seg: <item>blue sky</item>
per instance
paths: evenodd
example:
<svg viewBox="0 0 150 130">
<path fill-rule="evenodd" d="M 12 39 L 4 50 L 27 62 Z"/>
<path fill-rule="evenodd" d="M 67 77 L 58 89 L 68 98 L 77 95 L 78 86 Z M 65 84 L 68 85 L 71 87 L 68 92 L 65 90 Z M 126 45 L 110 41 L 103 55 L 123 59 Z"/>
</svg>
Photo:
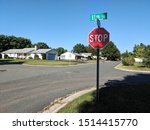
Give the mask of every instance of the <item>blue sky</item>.
<svg viewBox="0 0 150 130">
<path fill-rule="evenodd" d="M 88 34 L 92 29 L 96 27 L 96 23 L 89 20 L 90 14 L 97 13 L 108 12 L 108 19 L 101 21 L 102 27 L 106 28 L 110 33 L 110 40 L 114 42 L 121 52 L 127 51 L 132 51 L 135 44 L 143 43 L 147 45 L 150 44 L 150 6 L 150 0 L 0 0 L 0 34 L 9 35 L 16 35 L 14 36 L 29 38 L 33 43 L 40 42 L 46 42 L 49 46 L 53 48 L 62 47 L 71 51 L 74 45 L 78 43 L 82 43 L 87 46 L 88 44 Z"/>
</svg>

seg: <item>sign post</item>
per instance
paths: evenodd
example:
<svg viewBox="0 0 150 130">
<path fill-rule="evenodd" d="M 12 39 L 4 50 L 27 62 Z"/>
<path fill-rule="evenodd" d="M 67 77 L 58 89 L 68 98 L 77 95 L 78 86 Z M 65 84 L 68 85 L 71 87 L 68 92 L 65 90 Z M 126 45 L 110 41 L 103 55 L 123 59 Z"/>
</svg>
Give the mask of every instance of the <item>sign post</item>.
<svg viewBox="0 0 150 130">
<path fill-rule="evenodd" d="M 96 74 L 97 72 L 96 76 L 97 74 L 96 79 L 96 101 L 99 102 L 99 54 L 100 50 L 101 49 L 97 48 L 97 67 Z"/>
<path fill-rule="evenodd" d="M 100 48 L 103 48 L 109 41 L 109 32 L 103 28 L 101 28 L 101 25 L 100 20 L 103 19 L 107 19 L 107 13 L 101 13 L 103 14 L 98 14 L 92 15 L 90 16 L 90 20 L 94 21 L 96 19 L 97 21 L 97 25 L 99 27 L 94 29 L 89 33 L 88 37 L 88 41 L 91 46 L 91 47 L 96 48 L 97 52 L 97 65 L 96 69 L 97 67 L 96 74 L 96 101 L 99 102 L 99 66 L 100 68 L 99 63 L 99 58 Z"/>
</svg>

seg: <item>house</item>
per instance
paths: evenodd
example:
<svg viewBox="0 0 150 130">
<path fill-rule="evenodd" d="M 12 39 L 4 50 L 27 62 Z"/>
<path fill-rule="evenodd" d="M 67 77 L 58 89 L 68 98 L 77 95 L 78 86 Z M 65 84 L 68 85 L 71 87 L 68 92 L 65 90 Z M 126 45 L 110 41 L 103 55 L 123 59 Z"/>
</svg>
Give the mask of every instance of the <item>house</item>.
<svg viewBox="0 0 150 130">
<path fill-rule="evenodd" d="M 62 60 L 80 60 L 84 57 L 82 55 L 77 53 L 66 52 L 62 54 L 61 53 L 60 58 Z"/>
<path fill-rule="evenodd" d="M 142 63 L 144 59 L 145 58 L 134 58 L 135 62 L 140 63 Z"/>
<path fill-rule="evenodd" d="M 43 59 L 43 55 L 45 55 L 46 60 L 56 60 L 57 58 L 57 52 L 53 49 L 37 49 L 39 50 L 35 50 L 30 53 L 30 58 L 31 56 L 34 60 L 36 54 L 37 55 L 39 55 L 37 56 L 41 59 Z"/>
<path fill-rule="evenodd" d="M 87 60 L 92 58 L 92 53 L 79 53 L 85 58 L 83 59 L 87 59 Z"/>
<path fill-rule="evenodd" d="M 57 58 L 57 52 L 53 49 L 37 49 L 36 45 L 35 48 L 31 48 L 17 49 L 10 49 L 6 51 L 2 52 L 1 51 L 2 57 L 3 60 L 6 56 L 13 58 L 28 59 L 35 59 L 36 56 L 40 57 L 39 58 L 39 59 L 43 59 L 43 55 L 45 55 L 45 59 L 50 60 L 56 60 Z"/>
</svg>

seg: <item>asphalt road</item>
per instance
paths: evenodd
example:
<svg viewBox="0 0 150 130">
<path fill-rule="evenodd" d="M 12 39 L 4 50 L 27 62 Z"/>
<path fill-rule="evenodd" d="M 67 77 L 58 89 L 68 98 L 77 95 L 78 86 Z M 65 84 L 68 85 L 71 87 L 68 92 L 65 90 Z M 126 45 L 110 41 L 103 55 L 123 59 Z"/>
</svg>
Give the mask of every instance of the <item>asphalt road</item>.
<svg viewBox="0 0 150 130">
<path fill-rule="evenodd" d="M 10 113 L 27 112 L 38 112 L 51 103 L 55 99 L 66 95 L 77 91 L 96 86 L 96 65 L 94 64 L 85 64 L 83 65 L 72 66 L 62 67 L 50 67 L 18 65 L 0 65 L 0 112 L 3 113 L 12 112 Z M 109 80 L 122 80 L 127 76 L 133 76 L 137 74 L 138 73 L 128 72 L 122 71 L 114 69 L 114 65 L 115 66 L 120 62 L 107 62 L 103 63 L 100 63 L 100 84 L 102 85 Z"/>
</svg>

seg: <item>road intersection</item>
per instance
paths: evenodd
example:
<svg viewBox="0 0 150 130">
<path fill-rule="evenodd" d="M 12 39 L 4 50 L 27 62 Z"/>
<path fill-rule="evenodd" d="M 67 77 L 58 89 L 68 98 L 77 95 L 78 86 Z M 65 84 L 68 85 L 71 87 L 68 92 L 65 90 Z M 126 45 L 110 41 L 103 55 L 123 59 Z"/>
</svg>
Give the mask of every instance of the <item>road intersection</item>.
<svg viewBox="0 0 150 130">
<path fill-rule="evenodd" d="M 6 113 L 10 112 L 15 113 L 21 112 L 22 113 L 26 112 L 30 113 L 33 112 L 38 112 L 51 103 L 51 102 L 60 97 L 63 97 L 67 95 L 78 91 L 96 86 L 96 65 L 94 64 L 85 64 L 83 65 L 72 66 L 58 67 L 50 67 L 36 66 L 14 65 L 0 65 L 0 70 L 6 70 L 4 71 L 0 71 L 0 112 L 3 113 L 7 112 Z M 114 69 L 114 67 L 120 62 L 103 62 L 105 63 L 100 63 L 100 85 L 106 84 L 105 83 L 109 80 L 122 80 L 127 76 L 133 76 L 139 74 L 135 72 L 127 72 Z"/>
</svg>

